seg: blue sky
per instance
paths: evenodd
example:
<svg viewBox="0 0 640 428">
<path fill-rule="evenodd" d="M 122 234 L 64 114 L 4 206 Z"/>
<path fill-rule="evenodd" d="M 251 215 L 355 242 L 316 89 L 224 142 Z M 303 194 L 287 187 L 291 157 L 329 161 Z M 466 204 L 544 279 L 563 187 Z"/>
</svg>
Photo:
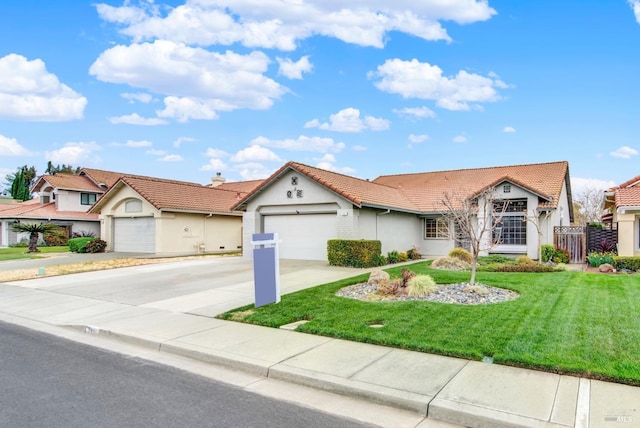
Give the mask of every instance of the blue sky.
<svg viewBox="0 0 640 428">
<path fill-rule="evenodd" d="M 290 159 L 366 179 L 388 174 L 568 160 L 575 192 L 588 187 L 607 187 L 640 175 L 640 0 L 597 1 L 593 0 L 536 1 L 426 0 L 357 0 L 347 3 L 330 0 L 256 0 L 108 1 L 104 2 L 25 0 L 3 3 L 0 24 L 0 178 L 26 163 L 43 173 L 48 162 L 206 183 L 218 172 L 231 181 L 266 177 Z"/>
</svg>

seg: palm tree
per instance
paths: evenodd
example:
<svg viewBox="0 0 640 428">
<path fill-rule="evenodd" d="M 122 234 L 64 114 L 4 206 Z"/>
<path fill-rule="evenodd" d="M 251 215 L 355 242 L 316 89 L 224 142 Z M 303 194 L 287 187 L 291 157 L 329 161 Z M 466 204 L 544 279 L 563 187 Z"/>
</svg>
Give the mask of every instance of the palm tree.
<svg viewBox="0 0 640 428">
<path fill-rule="evenodd" d="M 12 231 L 20 233 L 29 233 L 29 243 L 28 252 L 39 252 L 37 246 L 39 234 L 50 233 L 56 231 L 59 227 L 55 225 L 50 223 L 45 224 L 43 223 L 38 224 L 34 223 L 22 223 L 18 222 L 12 224 Z"/>
</svg>

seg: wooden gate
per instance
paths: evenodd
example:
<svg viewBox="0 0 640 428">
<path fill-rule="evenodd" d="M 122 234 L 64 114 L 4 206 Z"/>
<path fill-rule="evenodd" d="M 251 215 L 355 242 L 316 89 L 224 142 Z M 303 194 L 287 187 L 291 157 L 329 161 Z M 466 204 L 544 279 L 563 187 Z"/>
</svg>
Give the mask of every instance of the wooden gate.
<svg viewBox="0 0 640 428">
<path fill-rule="evenodd" d="M 568 250 L 570 255 L 570 263 L 576 263 L 580 264 L 585 263 L 586 259 L 585 236 L 585 228 L 582 226 L 556 226 L 554 229 L 554 243 L 555 247 Z"/>
</svg>

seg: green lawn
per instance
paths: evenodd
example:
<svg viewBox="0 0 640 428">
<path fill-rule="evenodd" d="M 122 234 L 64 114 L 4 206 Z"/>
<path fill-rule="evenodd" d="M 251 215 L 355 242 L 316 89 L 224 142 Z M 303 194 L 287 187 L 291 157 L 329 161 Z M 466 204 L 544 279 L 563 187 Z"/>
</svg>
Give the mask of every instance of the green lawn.
<svg viewBox="0 0 640 428">
<path fill-rule="evenodd" d="M 299 327 L 298 331 L 388 346 L 479 360 L 491 355 L 496 363 L 534 368 L 561 373 L 569 373 L 632 384 L 640 386 L 640 275 L 610 275 L 580 272 L 532 273 L 502 273 L 478 272 L 478 282 L 515 290 L 521 295 L 518 299 L 504 303 L 470 306 L 425 302 L 364 302 L 333 295 L 339 288 L 367 280 L 367 275 L 324 285 L 283 296 L 281 302 L 254 309 L 252 304 L 219 316 L 223 318 L 275 327 L 303 319 L 312 320 Z M 439 283 L 454 283 L 468 280 L 469 273 L 450 272 L 431 269 L 426 261 L 409 266 L 414 272 L 430 274 Z M 400 276 L 400 267 L 388 270 L 392 276 Z M 371 328 L 371 323 L 384 323 L 383 328 Z"/>
<path fill-rule="evenodd" d="M 66 252 L 70 251 L 68 246 L 60 246 L 46 247 L 38 247 L 41 253 L 27 253 L 28 247 L 18 247 L 0 248 L 0 261 L 23 259 L 25 258 L 30 259 L 38 258 L 42 257 L 42 254 L 53 253 Z"/>
</svg>

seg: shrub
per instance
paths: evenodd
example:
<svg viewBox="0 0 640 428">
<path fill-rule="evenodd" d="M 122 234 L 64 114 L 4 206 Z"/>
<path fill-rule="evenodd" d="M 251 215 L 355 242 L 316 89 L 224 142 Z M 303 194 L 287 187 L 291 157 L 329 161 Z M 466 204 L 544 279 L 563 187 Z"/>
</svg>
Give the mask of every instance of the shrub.
<svg viewBox="0 0 640 428">
<path fill-rule="evenodd" d="M 387 262 L 390 264 L 394 264 L 399 262 L 400 260 L 400 255 L 398 251 L 392 250 L 394 251 L 390 251 L 387 255 Z"/>
<path fill-rule="evenodd" d="M 386 259 L 382 254 L 376 254 L 376 255 L 372 257 L 371 261 L 372 267 L 377 267 L 386 265 L 387 260 Z"/>
<path fill-rule="evenodd" d="M 541 246 L 541 256 L 542 262 L 548 262 L 552 260 L 555 253 L 555 248 L 553 245 L 549 244 L 545 244 Z"/>
<path fill-rule="evenodd" d="M 72 238 L 89 237 L 95 237 L 95 233 L 91 231 L 80 231 L 76 232 L 73 232 L 72 234 Z"/>
<path fill-rule="evenodd" d="M 398 258 L 400 263 L 409 261 L 408 260 L 408 256 L 406 252 L 400 252 Z"/>
<path fill-rule="evenodd" d="M 107 244 L 104 240 L 99 239 L 95 239 L 86 243 L 85 249 L 87 253 L 101 253 L 105 251 Z"/>
<path fill-rule="evenodd" d="M 590 266 L 594 267 L 598 267 L 603 264 L 607 263 L 609 264 L 613 264 L 613 257 L 616 255 L 613 253 L 592 252 L 587 256 L 587 260 Z"/>
<path fill-rule="evenodd" d="M 409 270 L 405 268 L 403 268 L 401 272 L 402 284 L 403 288 L 407 286 L 409 281 L 417 275 L 414 272 Z"/>
<path fill-rule="evenodd" d="M 617 249 L 617 244 L 614 242 L 607 239 L 602 239 L 596 246 L 600 253 L 615 253 Z"/>
<path fill-rule="evenodd" d="M 457 258 L 449 257 L 441 257 L 432 262 L 431 267 L 436 269 L 461 271 L 471 269 L 469 264 Z"/>
<path fill-rule="evenodd" d="M 73 238 L 68 241 L 70 251 L 80 253 L 84 253 L 86 249 L 86 246 L 88 242 L 96 239 L 97 238 L 89 237 L 81 237 L 77 238 Z"/>
<path fill-rule="evenodd" d="M 613 264 L 614 268 L 618 270 L 625 269 L 633 271 L 640 271 L 640 257 L 634 256 L 613 256 Z"/>
<path fill-rule="evenodd" d="M 67 246 L 68 242 L 67 229 L 62 227 L 59 227 L 54 230 L 47 232 L 43 234 L 43 238 L 46 246 Z"/>
<path fill-rule="evenodd" d="M 402 280 L 397 278 L 392 280 L 384 278 L 381 279 L 376 288 L 378 294 L 391 296 L 392 295 L 396 295 L 401 293 L 402 285 Z"/>
<path fill-rule="evenodd" d="M 552 260 L 556 263 L 564 263 L 566 264 L 570 262 L 570 254 L 568 250 L 562 248 L 556 247 L 555 250 Z"/>
<path fill-rule="evenodd" d="M 482 271 L 491 272 L 536 272 L 540 273 L 545 272 L 554 272 L 558 270 L 556 266 L 547 264 L 533 263 L 535 264 L 493 264 L 485 266 L 481 269 Z"/>
<path fill-rule="evenodd" d="M 425 296 L 433 292 L 436 288 L 436 284 L 434 280 L 431 276 L 427 275 L 418 275 L 413 277 L 408 281 L 407 288 L 407 294 L 410 296 Z"/>
<path fill-rule="evenodd" d="M 467 250 L 463 248 L 455 248 L 448 253 L 448 257 L 451 257 L 456 258 L 460 260 L 469 264 L 473 263 L 473 258 L 470 252 Z"/>
<path fill-rule="evenodd" d="M 409 260 L 418 260 L 422 258 L 422 256 L 416 247 L 413 247 L 407 251 L 407 255 Z"/>
<path fill-rule="evenodd" d="M 530 265 L 535 264 L 535 261 L 534 261 L 530 258 L 527 256 L 520 256 L 516 258 L 515 262 L 519 265 Z"/>
<path fill-rule="evenodd" d="M 491 255 L 479 257 L 478 262 L 479 265 L 500 264 L 512 264 L 516 261 L 513 257 L 509 257 L 502 255 L 496 254 Z"/>
<path fill-rule="evenodd" d="M 360 268 L 365 267 L 374 267 L 386 264 L 380 260 L 385 258 L 381 254 L 381 242 L 378 240 L 348 240 L 334 239 L 327 242 L 328 261 L 331 266 L 341 266 L 356 267 Z"/>
</svg>

